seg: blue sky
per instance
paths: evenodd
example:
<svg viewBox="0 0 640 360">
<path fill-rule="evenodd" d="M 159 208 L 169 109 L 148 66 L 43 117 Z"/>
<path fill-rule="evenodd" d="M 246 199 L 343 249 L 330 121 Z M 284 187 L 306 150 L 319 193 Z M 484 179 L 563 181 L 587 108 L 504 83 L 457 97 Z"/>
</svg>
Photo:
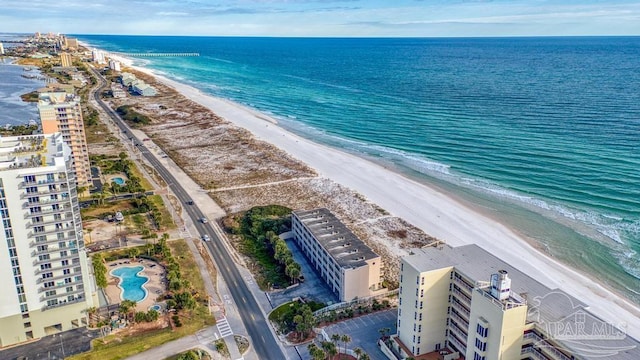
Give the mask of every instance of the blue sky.
<svg viewBox="0 0 640 360">
<path fill-rule="evenodd" d="M 138 34 L 282 36 L 522 36 L 548 35 L 640 35 L 640 1 L 623 1 L 523 0 L 519 1 L 481 0 L 223 0 L 2 0 L 0 8 L 0 32 L 52 32 L 87 34 Z"/>
</svg>

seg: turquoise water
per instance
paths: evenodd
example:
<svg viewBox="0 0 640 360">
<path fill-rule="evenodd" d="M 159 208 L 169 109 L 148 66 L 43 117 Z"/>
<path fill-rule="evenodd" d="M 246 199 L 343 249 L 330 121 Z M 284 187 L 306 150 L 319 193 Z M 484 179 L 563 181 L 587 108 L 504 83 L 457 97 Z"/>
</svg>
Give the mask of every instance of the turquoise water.
<svg viewBox="0 0 640 360">
<path fill-rule="evenodd" d="M 209 93 L 239 102 L 276 117 L 281 125 L 305 137 L 379 161 L 418 180 L 436 184 L 485 209 L 520 232 L 539 241 L 551 255 L 584 271 L 640 304 L 640 98 L 640 37 L 617 37 L 440 39 L 347 39 L 78 36 L 83 40 L 109 50 L 129 52 L 200 52 L 200 58 L 151 58 L 136 62 Z"/>
<path fill-rule="evenodd" d="M 115 177 L 111 179 L 112 181 L 112 182 L 116 183 L 116 184 L 121 186 L 125 184 L 125 180 L 123 178 L 119 177 Z"/>
<path fill-rule="evenodd" d="M 138 302 L 143 300 L 147 297 L 147 292 L 143 285 L 148 281 L 148 277 L 137 275 L 145 268 L 142 266 L 138 266 L 134 267 L 123 267 L 116 269 L 111 272 L 113 276 L 120 278 L 120 281 L 118 285 L 122 291 L 121 298 L 124 300 L 130 300 Z"/>
</svg>

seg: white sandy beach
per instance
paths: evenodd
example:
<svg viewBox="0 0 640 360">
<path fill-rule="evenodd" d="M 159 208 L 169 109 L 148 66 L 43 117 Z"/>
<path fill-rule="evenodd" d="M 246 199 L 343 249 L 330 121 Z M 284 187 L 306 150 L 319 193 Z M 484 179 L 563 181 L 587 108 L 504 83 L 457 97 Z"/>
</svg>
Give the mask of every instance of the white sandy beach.
<svg viewBox="0 0 640 360">
<path fill-rule="evenodd" d="M 628 334 L 640 340 L 640 308 L 615 294 L 585 276 L 541 253 L 505 226 L 461 204 L 445 194 L 389 170 L 377 164 L 350 154 L 312 142 L 289 132 L 276 125 L 276 121 L 267 116 L 229 101 L 207 95 L 194 88 L 155 74 L 148 69 L 136 68 L 155 77 L 194 101 L 210 109 L 221 117 L 251 132 L 258 138 L 276 146 L 315 169 L 321 176 L 329 178 L 362 194 L 392 214 L 402 218 L 429 234 L 456 246 L 475 243 L 551 288 L 560 288 L 587 304 L 593 313 L 614 324 L 626 324 Z M 406 250 L 393 249 L 393 253 L 401 253 Z"/>
</svg>

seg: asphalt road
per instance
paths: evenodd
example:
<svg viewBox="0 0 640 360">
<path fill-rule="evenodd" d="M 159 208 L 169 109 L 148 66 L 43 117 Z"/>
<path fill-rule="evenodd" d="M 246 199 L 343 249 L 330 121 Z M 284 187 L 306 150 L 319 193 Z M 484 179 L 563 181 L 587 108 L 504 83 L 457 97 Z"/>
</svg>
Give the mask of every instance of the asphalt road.
<svg viewBox="0 0 640 360">
<path fill-rule="evenodd" d="M 182 186 L 178 183 L 174 177 L 151 153 L 149 149 L 145 147 L 143 142 L 134 135 L 118 114 L 114 111 L 101 100 L 99 95 L 106 86 L 106 80 L 92 68 L 92 70 L 101 83 L 100 87 L 93 94 L 96 101 L 113 120 L 118 127 L 130 137 L 133 143 L 145 158 L 156 170 L 169 186 L 175 195 L 180 201 L 200 234 L 208 234 L 212 240 L 205 243 L 210 249 L 219 272 L 223 277 L 235 302 L 256 353 L 260 359 L 279 360 L 285 357 L 273 336 L 257 302 L 248 288 L 236 266 L 210 223 L 204 224 L 198 220 L 205 216 L 196 205 L 189 205 L 191 198 Z"/>
</svg>

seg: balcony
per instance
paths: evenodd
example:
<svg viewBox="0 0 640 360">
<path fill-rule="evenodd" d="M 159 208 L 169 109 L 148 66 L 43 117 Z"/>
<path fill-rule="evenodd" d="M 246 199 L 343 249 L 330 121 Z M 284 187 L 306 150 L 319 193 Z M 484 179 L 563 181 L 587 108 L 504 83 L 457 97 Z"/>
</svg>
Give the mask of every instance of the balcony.
<svg viewBox="0 0 640 360">
<path fill-rule="evenodd" d="M 53 258 L 41 260 L 34 260 L 33 263 L 34 266 L 38 266 L 45 263 L 50 263 L 54 261 L 59 261 L 67 259 L 71 260 L 71 263 L 73 263 L 72 259 L 77 258 L 79 258 L 79 256 L 76 252 L 75 254 L 69 254 L 66 256 Z"/>
<path fill-rule="evenodd" d="M 523 345 L 524 345 L 541 342 L 544 341 L 541 337 L 534 332 L 532 331 L 525 333 L 523 337 Z"/>
<path fill-rule="evenodd" d="M 70 177 L 66 178 L 62 177 L 61 178 L 50 180 L 41 180 L 25 182 L 25 181 L 21 182 L 18 184 L 18 188 L 23 188 L 33 186 L 45 185 L 58 184 L 67 184 L 67 182 L 73 178 Z"/>
<path fill-rule="evenodd" d="M 66 269 L 73 267 L 75 272 L 75 267 L 80 267 L 80 263 L 72 263 L 69 265 L 65 265 L 63 266 L 61 265 L 47 269 L 41 269 L 39 268 L 33 272 L 37 276 L 42 274 L 43 273 L 56 271 Z M 77 273 L 75 274 L 80 274 L 81 272 Z M 43 282 L 39 282 L 37 283 L 41 283 Z"/>
<path fill-rule="evenodd" d="M 469 337 L 468 336 L 465 331 L 462 330 L 459 326 L 454 323 L 450 321 L 449 324 L 448 328 L 449 328 L 451 333 L 455 334 L 459 339 L 466 339 Z"/>
<path fill-rule="evenodd" d="M 44 293 L 47 291 L 63 288 L 69 287 L 70 286 L 74 286 L 78 285 L 83 284 L 83 281 L 73 281 L 69 283 L 60 282 L 56 283 L 56 285 L 49 287 L 40 287 L 38 290 L 39 293 Z M 65 277 L 72 278 L 76 275 L 68 275 Z"/>
<path fill-rule="evenodd" d="M 29 243 L 30 248 L 31 247 L 35 247 L 39 245 L 42 245 L 57 244 L 61 242 L 64 242 L 77 241 L 77 239 L 74 234 L 74 236 L 70 236 L 59 239 L 58 238 L 52 239 L 48 239 L 45 241 L 33 241 Z"/>
<path fill-rule="evenodd" d="M 41 191 L 33 192 L 27 192 L 23 193 L 20 195 L 20 199 L 23 199 L 34 196 L 38 196 L 56 194 L 67 193 L 69 192 L 69 188 L 66 184 L 63 184 L 59 187 L 55 189 L 50 189 Z"/>
<path fill-rule="evenodd" d="M 465 282 L 460 278 L 454 276 L 454 283 L 464 291 L 470 298 L 471 294 L 472 296 L 473 286 L 471 286 Z"/>
<path fill-rule="evenodd" d="M 40 301 L 43 302 L 47 302 L 45 301 L 63 297 L 65 301 L 67 296 L 83 294 L 85 290 L 81 289 L 79 290 L 75 290 L 71 292 L 67 292 L 49 296 L 44 296 L 40 297 Z"/>
<path fill-rule="evenodd" d="M 56 308 L 67 305 L 69 305 L 85 301 L 84 296 L 78 296 L 77 298 L 72 301 L 66 300 L 55 305 L 48 305 L 44 307 L 43 307 L 42 311 L 44 311 Z"/>
<path fill-rule="evenodd" d="M 467 322 L 470 316 L 470 310 L 454 299 L 451 303 L 452 306 L 462 317 L 467 319 Z"/>
<path fill-rule="evenodd" d="M 451 312 L 450 317 L 452 319 L 460 325 L 465 327 L 468 328 L 469 324 L 468 320 L 465 319 L 453 312 Z"/>
<path fill-rule="evenodd" d="M 63 226 L 65 227 L 54 229 L 45 229 L 44 231 L 40 231 L 38 232 L 32 231 L 27 234 L 28 237 L 32 237 L 44 235 L 56 234 L 62 232 L 70 231 L 74 230 L 72 231 L 78 230 L 73 226 Z"/>
<path fill-rule="evenodd" d="M 464 356 L 464 355 L 466 352 L 466 346 L 454 336 L 451 336 L 451 335 L 447 337 L 447 341 L 451 344 Z"/>
<path fill-rule="evenodd" d="M 43 210 L 36 212 L 26 212 L 24 215 L 24 219 L 29 219 L 33 217 L 40 216 L 48 215 L 49 214 L 60 213 L 65 212 L 65 216 L 71 216 L 73 213 L 70 206 L 61 206 L 57 209 L 51 209 Z"/>
<path fill-rule="evenodd" d="M 540 353 L 539 350 L 532 347 L 526 347 L 528 348 L 523 348 L 521 351 L 521 358 L 526 359 L 526 358 L 530 358 L 534 360 L 549 360 L 549 359 Z"/>
<path fill-rule="evenodd" d="M 465 304 L 469 304 L 471 303 L 471 299 L 468 295 L 463 292 L 459 290 L 458 290 L 454 287 L 451 291 L 452 293 L 456 295 L 459 300 Z"/>
<path fill-rule="evenodd" d="M 53 254 L 57 253 L 61 251 L 72 250 L 78 250 L 77 246 L 78 245 L 74 244 L 73 245 L 62 247 L 49 247 L 48 249 L 44 250 L 36 250 L 32 251 L 31 256 L 32 257 L 45 254 Z"/>
<path fill-rule="evenodd" d="M 73 217 L 68 217 L 70 218 L 64 217 L 66 218 L 56 219 L 51 219 L 35 222 L 31 221 L 26 224 L 26 227 L 29 228 L 36 226 L 43 226 L 57 224 L 70 225 L 67 227 L 71 227 L 71 224 L 73 224 Z"/>
<path fill-rule="evenodd" d="M 36 281 L 37 284 L 41 284 L 50 281 L 54 281 L 58 280 L 75 276 L 81 275 L 81 273 L 74 273 L 72 274 L 63 274 L 48 278 L 38 278 Z M 70 269 L 74 266 L 72 265 L 68 265 L 70 266 L 60 267 L 62 268 L 66 268 Z M 49 272 L 53 271 L 54 270 L 48 268 Z M 46 289 L 46 290 L 50 290 L 52 288 L 51 287 Z"/>
<path fill-rule="evenodd" d="M 546 342 L 542 343 L 537 345 L 539 346 L 536 346 L 536 350 L 540 351 L 542 354 L 544 356 L 548 359 L 559 360 L 572 360 L 572 359 L 551 345 Z"/>
</svg>

